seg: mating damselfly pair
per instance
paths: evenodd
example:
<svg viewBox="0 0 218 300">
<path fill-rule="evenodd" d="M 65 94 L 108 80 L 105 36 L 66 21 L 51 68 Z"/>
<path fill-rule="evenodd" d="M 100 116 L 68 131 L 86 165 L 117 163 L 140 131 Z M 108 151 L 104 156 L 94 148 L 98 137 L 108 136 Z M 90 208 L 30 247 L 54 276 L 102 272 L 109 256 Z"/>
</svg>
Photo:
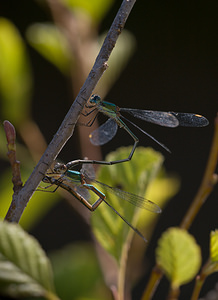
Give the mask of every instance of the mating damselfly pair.
<svg viewBox="0 0 218 300">
<path fill-rule="evenodd" d="M 123 120 L 127 121 L 135 127 L 151 138 L 168 151 L 169 149 L 135 124 L 124 117 L 120 112 L 126 112 L 138 118 L 148 122 L 154 123 L 161 126 L 172 127 L 182 126 L 197 127 L 202 127 L 208 125 L 208 120 L 204 117 L 200 115 L 192 113 L 183 113 L 167 112 L 132 109 L 120 108 L 112 103 L 104 101 L 97 95 L 93 95 L 90 100 L 91 105 L 85 107 L 93 109 L 87 113 L 83 113 L 83 115 L 88 116 L 95 112 L 96 114 L 86 125 L 91 127 L 97 116 L 98 112 L 101 112 L 110 118 L 91 134 L 90 137 L 91 142 L 96 145 L 102 145 L 110 141 L 116 134 L 118 127 L 123 128 L 134 139 L 134 144 L 128 158 L 114 161 L 108 161 L 80 160 L 70 162 L 65 165 L 57 163 L 51 172 L 47 172 L 43 180 L 47 184 L 56 186 L 55 190 L 60 187 L 66 190 L 90 210 L 94 211 L 103 201 L 136 232 L 141 237 L 146 241 L 143 235 L 134 227 L 117 211 L 113 207 L 108 201 L 105 194 L 102 190 L 114 194 L 118 197 L 131 203 L 134 205 L 159 214 L 162 210 L 154 203 L 146 199 L 107 185 L 95 180 L 93 173 L 91 175 L 84 166 L 95 164 L 110 165 L 131 160 L 139 140 L 126 124 Z M 79 171 L 71 170 L 79 163 L 83 164 L 83 168 Z M 94 203 L 89 200 L 93 200 L 93 196 L 95 196 Z"/>
</svg>

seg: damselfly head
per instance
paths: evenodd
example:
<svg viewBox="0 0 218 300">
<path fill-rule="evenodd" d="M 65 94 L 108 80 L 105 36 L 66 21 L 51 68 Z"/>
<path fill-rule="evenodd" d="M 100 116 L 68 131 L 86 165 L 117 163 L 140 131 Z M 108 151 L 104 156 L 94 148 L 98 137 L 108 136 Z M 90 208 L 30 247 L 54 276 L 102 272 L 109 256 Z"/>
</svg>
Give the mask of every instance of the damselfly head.
<svg viewBox="0 0 218 300">
<path fill-rule="evenodd" d="M 61 163 L 56 163 L 53 169 L 54 173 L 61 173 L 61 174 L 67 171 L 67 168 L 65 164 Z"/>
<path fill-rule="evenodd" d="M 95 104 L 99 104 L 97 103 L 101 102 L 101 100 L 100 96 L 99 96 L 95 94 L 93 94 L 90 99 L 90 103 Z"/>
<path fill-rule="evenodd" d="M 52 184 L 52 177 L 48 176 L 46 176 L 41 180 L 45 183 L 49 183 Z"/>
</svg>

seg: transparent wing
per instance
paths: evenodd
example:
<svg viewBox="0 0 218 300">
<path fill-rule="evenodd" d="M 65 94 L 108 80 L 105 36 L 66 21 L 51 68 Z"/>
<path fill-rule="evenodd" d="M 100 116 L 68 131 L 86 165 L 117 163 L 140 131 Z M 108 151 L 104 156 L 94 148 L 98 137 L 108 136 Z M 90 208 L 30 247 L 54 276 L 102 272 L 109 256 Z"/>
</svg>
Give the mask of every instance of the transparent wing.
<svg viewBox="0 0 218 300">
<path fill-rule="evenodd" d="M 198 114 L 191 113 L 169 112 L 156 111 L 146 110 L 135 109 L 121 108 L 120 111 L 126 112 L 132 115 L 137 118 L 141 119 L 148 122 L 156 124 L 161 126 L 170 127 L 184 126 L 185 127 L 203 127 L 208 125 L 209 123 L 207 119 L 203 116 Z"/>
<path fill-rule="evenodd" d="M 83 164 L 81 169 L 80 172 L 87 178 L 92 181 L 93 180 L 95 180 L 95 170 L 93 165 L 91 164 Z"/>
<path fill-rule="evenodd" d="M 92 132 L 89 136 L 91 142 L 95 145 L 103 145 L 110 141 L 115 135 L 116 135 L 118 126 L 116 122 L 112 119 L 111 118 L 109 119 L 97 129 Z"/>
<path fill-rule="evenodd" d="M 72 190 L 73 190 L 85 199 L 88 200 L 89 200 L 93 197 L 90 196 L 92 195 L 90 191 L 90 190 L 87 189 L 83 184 L 76 182 L 75 182 L 70 178 L 66 176 L 65 176 L 63 177 L 62 178 L 62 182 L 67 185 L 70 186 Z"/>
<path fill-rule="evenodd" d="M 160 142 L 155 138 L 147 132 L 145 131 L 134 123 L 132 122 L 128 119 L 123 116 L 120 117 L 125 120 L 131 124 L 139 130 L 150 138 L 158 144 L 163 148 L 170 153 L 172 152 L 164 145 L 164 144 Z"/>
<path fill-rule="evenodd" d="M 82 167 L 81 172 L 85 177 L 87 182 L 93 182 L 94 186 L 95 186 L 104 193 L 106 191 L 117 196 L 118 197 L 138 207 L 143 208 L 152 212 L 159 213 L 161 212 L 161 210 L 158 205 L 157 205 L 151 201 L 144 198 L 125 191 L 119 189 L 114 187 L 108 186 L 108 185 L 98 181 L 94 179 L 95 177 L 95 173 L 93 165 L 89 165 L 85 164 Z"/>
<path fill-rule="evenodd" d="M 91 192 L 82 185 L 78 185 L 73 187 L 76 192 L 81 195 L 84 199 L 89 200 L 90 200 L 91 196 L 90 193 Z"/>
<path fill-rule="evenodd" d="M 189 127 L 203 127 L 208 125 L 209 123 L 209 122 L 204 116 L 192 113 L 181 113 L 169 112 L 173 115 L 178 119 L 179 123 L 180 126 Z"/>
<path fill-rule="evenodd" d="M 87 183 L 93 182 L 96 189 L 99 187 L 99 191 L 103 192 L 106 191 L 117 196 L 118 197 L 138 207 L 143 208 L 149 211 L 157 213 L 161 213 L 161 210 L 158 205 L 157 205 L 151 201 L 144 198 L 125 191 L 121 190 L 117 188 L 111 187 L 105 184 L 95 180 L 94 179 L 95 174 L 93 166 L 91 165 L 84 164 L 81 171 L 85 178 Z M 96 200 L 97 195 L 93 193 L 94 192 L 89 190 L 83 185 L 77 181 L 74 182 L 71 178 L 62 174 L 52 173 L 47 173 L 47 177 L 54 179 L 52 183 L 67 190 L 72 190 L 79 194 L 87 200 L 92 199 Z M 70 186 L 70 189 L 66 188 Z M 90 174 L 91 178 L 88 176 Z"/>
<path fill-rule="evenodd" d="M 133 109 L 125 108 L 120 108 L 121 113 L 122 112 L 126 112 L 132 115 L 137 118 L 141 119 L 148 122 L 156 124 L 161 126 L 170 127 L 177 127 L 179 124 L 179 122 L 176 116 L 169 112 L 156 111 L 148 110 Z"/>
<path fill-rule="evenodd" d="M 160 207 L 158 205 L 151 201 L 144 198 L 125 191 L 119 189 L 114 187 L 111 187 L 105 184 L 95 180 L 93 180 L 93 182 L 106 191 L 117 196 L 118 197 L 136 206 L 147 210 L 156 213 L 160 213 L 161 211 Z"/>
</svg>

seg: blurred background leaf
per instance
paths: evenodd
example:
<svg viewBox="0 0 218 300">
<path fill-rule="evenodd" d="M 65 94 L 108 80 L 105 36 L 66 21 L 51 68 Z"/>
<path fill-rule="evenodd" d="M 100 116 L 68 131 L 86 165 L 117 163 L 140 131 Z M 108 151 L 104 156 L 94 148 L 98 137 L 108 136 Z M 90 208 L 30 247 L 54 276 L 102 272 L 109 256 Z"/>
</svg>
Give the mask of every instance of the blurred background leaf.
<svg viewBox="0 0 218 300">
<path fill-rule="evenodd" d="M 218 263 L 218 230 L 214 230 L 216 231 L 212 231 L 210 235 L 210 255 L 211 261 Z"/>
<path fill-rule="evenodd" d="M 107 93 L 112 87 L 116 82 L 121 75 L 130 60 L 130 59 L 134 54 L 136 49 L 137 43 L 135 38 L 133 34 L 129 31 L 125 29 L 124 29 L 118 39 L 115 47 L 108 61 L 109 68 L 108 69 L 104 74 L 96 89 L 96 92 L 101 95 L 103 99 Z M 98 45 L 99 43 L 99 50 L 106 36 L 106 34 L 102 34 L 99 38 Z"/>
<path fill-rule="evenodd" d="M 27 31 L 26 34 L 27 39 L 31 46 L 35 48 L 43 57 L 52 63 L 61 71 L 65 74 L 69 75 L 70 69 L 70 61 L 74 60 L 71 56 L 68 44 L 64 36 L 57 27 L 53 24 L 47 24 L 37 23 L 30 26 Z"/>
<path fill-rule="evenodd" d="M 159 240 L 157 249 L 156 250 L 156 257 L 157 263 L 161 268 L 167 277 L 171 284 L 172 288 L 177 288 L 186 283 L 191 281 L 196 275 L 199 270 L 201 263 L 201 252 L 200 248 L 197 244 L 193 236 L 190 235 L 186 230 L 178 228 L 170 228 L 165 232 L 164 232 Z"/>
<path fill-rule="evenodd" d="M 22 137 L 24 144 L 17 141 L 16 145 L 17 153 L 17 157 L 21 162 L 21 170 L 23 183 L 27 179 L 46 146 L 46 143 L 38 127 L 32 119 L 31 112 L 32 100 L 31 96 L 32 88 L 32 72 L 25 44 L 17 28 L 8 20 L 4 18 L 0 18 L 0 85 L 1 105 L 0 118 L 10 120 L 16 128 L 18 137 Z M 22 218 L 21 223 L 26 229 L 30 229 L 33 225 L 37 223 L 55 203 L 55 198 L 57 201 L 58 195 L 47 195 L 36 193 L 31 202 L 28 206 Z M 10 169 L 5 169 L 0 175 L 1 180 L 0 185 L 0 191 L 1 205 L 0 218 L 4 218 L 10 204 L 12 197 L 13 187 L 11 181 L 11 173 Z M 6 155 L 7 151 L 5 134 L 1 126 L 0 131 L 1 140 L 0 153 L 2 159 L 7 160 Z"/>
<path fill-rule="evenodd" d="M 97 173 L 97 180 L 106 183 L 110 186 L 117 187 L 121 189 L 143 197 L 147 199 L 147 188 L 157 175 L 163 162 L 163 156 L 159 153 L 149 148 L 138 147 L 135 152 L 134 156 L 130 162 L 126 163 L 113 165 L 108 168 L 107 166 L 100 166 Z M 134 233 L 123 220 L 112 211 L 112 210 L 102 203 L 95 212 L 92 217 L 92 223 L 94 232 L 99 242 L 117 261 L 119 264 L 121 257 L 123 248 L 127 240 L 127 236 Z M 106 195 L 106 198 L 112 206 L 134 226 L 136 226 L 139 216 L 143 224 L 145 236 L 150 235 L 149 231 L 152 227 L 151 225 L 158 216 L 157 215 L 135 206 L 128 203 L 123 200 L 118 198 L 114 195 L 109 194 L 103 190 Z M 106 160 L 110 161 L 117 160 L 127 157 L 131 150 L 131 147 L 122 147 L 106 156 Z M 171 195 L 177 190 L 178 185 L 176 181 L 172 182 L 168 181 L 168 185 L 165 186 L 168 188 L 167 196 Z M 160 193 L 159 195 L 159 202 L 156 202 L 157 197 L 148 199 L 163 207 L 164 201 L 160 199 Z M 158 183 L 156 182 L 155 190 L 157 188 Z M 176 182 L 176 187 L 171 184 Z M 166 202 L 167 197 L 163 197 Z M 140 223 L 137 225 L 141 228 Z M 151 190 L 149 195 L 152 195 Z"/>
<path fill-rule="evenodd" d="M 110 9 L 114 2 L 114 0 L 106 0 L 103 2 L 100 0 L 94 0 L 90 2 L 89 0 L 64 0 L 64 2 L 75 14 L 77 11 L 79 12 L 83 11 L 82 12 L 87 14 L 88 16 L 92 18 L 92 22 L 97 25 L 100 23 L 105 16 L 109 9 Z"/>
<path fill-rule="evenodd" d="M 77 300 L 81 299 L 94 300 L 99 300 L 103 299 L 107 300 L 111 299 L 110 292 L 103 281 L 102 276 L 101 270 L 97 259 L 95 249 L 91 243 L 80 242 L 82 243 L 76 243 L 72 245 L 69 245 L 60 250 L 56 251 L 50 255 L 51 260 L 54 272 L 54 280 L 56 289 L 59 296 L 62 300 Z"/>
<path fill-rule="evenodd" d="M 201 276 L 199 281 L 201 281 L 203 286 L 203 283 L 208 276 L 216 272 L 218 272 L 218 230 L 213 230 L 215 231 L 211 231 L 210 236 L 210 256 L 208 260 L 202 269 Z"/>
<path fill-rule="evenodd" d="M 145 244 L 143 239 L 136 234 L 113 210 L 103 203 L 96 210 L 91 217 L 93 231 L 97 240 L 100 244 L 116 261 L 118 267 L 117 270 L 112 260 L 105 265 L 106 258 L 101 259 L 103 267 L 105 279 L 109 286 L 115 284 L 118 289 L 118 294 L 123 294 L 127 285 L 129 291 L 143 271 L 142 262 L 147 244 L 149 244 L 151 236 L 158 218 L 158 214 L 153 213 L 130 204 L 124 200 L 107 193 L 108 190 L 100 189 L 106 195 L 106 199 L 122 216 L 142 233 L 149 242 Z M 179 184 L 175 177 L 169 177 L 164 171 L 162 167 L 164 157 L 159 153 L 150 148 L 137 147 L 133 157 L 129 162 L 110 166 L 100 166 L 97 172 L 97 180 L 118 188 L 150 200 L 163 208 L 168 200 L 177 192 Z M 106 160 L 108 161 L 119 160 L 129 156 L 132 147 L 122 147 L 107 155 Z M 110 268 L 112 275 L 108 276 L 109 272 Z M 146 192 L 149 187 L 149 193 Z"/>
<path fill-rule="evenodd" d="M 30 64 L 27 51 L 23 41 L 18 31 L 14 25 L 8 20 L 4 18 L 0 18 L 0 88 L 0 92 L 2 100 L 1 103 L 1 118 L 10 120 L 16 128 L 23 120 L 30 117 L 30 99 L 32 84 L 32 78 Z"/>
<path fill-rule="evenodd" d="M 34 24 L 29 27 L 26 33 L 27 40 L 34 49 L 39 52 L 42 56 L 53 64 L 64 74 L 69 76 L 70 74 L 71 68 L 74 68 L 75 61 L 75 57 L 72 51 L 70 51 L 68 43 L 62 32 L 53 24 L 47 24 L 37 23 L 39 24 Z M 113 51 L 109 59 L 108 63 L 110 67 L 104 75 L 98 85 L 96 90 L 103 98 L 119 77 L 126 66 L 129 60 L 134 53 L 136 48 L 136 41 L 133 34 L 126 30 L 123 30 L 122 34 L 119 38 Z M 95 54 L 96 56 L 107 34 L 103 34 L 98 37 L 95 41 Z"/>
</svg>

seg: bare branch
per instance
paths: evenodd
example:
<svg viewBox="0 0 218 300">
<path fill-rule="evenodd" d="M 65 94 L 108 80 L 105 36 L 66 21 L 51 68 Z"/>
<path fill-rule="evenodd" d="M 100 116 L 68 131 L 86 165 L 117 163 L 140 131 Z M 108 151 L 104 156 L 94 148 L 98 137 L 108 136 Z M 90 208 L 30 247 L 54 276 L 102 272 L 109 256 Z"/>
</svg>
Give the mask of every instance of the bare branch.
<svg viewBox="0 0 218 300">
<path fill-rule="evenodd" d="M 136 1 L 137 0 L 123 0 L 122 4 L 116 16 L 106 37 L 102 47 L 90 72 L 78 95 L 75 100 L 62 123 L 59 129 L 52 140 L 32 173 L 21 190 L 12 201 L 11 205 L 8 212 L 10 216 L 7 220 L 11 222 L 19 222 L 22 214 L 29 200 L 41 181 L 44 175 L 63 147 L 73 133 L 75 125 L 86 101 L 91 95 L 91 94 L 107 67 L 107 62 L 111 53 L 131 11 Z M 48 0 L 54 4 L 57 0 Z"/>
</svg>

